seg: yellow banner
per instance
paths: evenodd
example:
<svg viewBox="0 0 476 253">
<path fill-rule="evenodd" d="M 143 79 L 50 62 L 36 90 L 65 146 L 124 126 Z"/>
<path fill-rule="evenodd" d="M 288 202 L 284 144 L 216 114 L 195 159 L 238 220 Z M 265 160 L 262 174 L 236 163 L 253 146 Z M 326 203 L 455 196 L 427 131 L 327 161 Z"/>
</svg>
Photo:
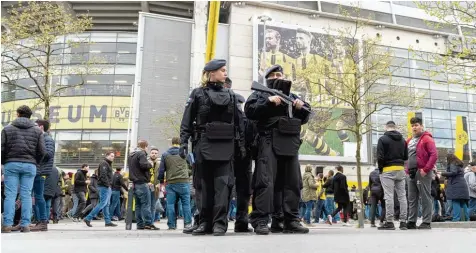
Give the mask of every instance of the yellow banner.
<svg viewBox="0 0 476 253">
<path fill-rule="evenodd" d="M 216 41 L 216 40 L 218 29 L 219 14 L 220 8 L 220 1 L 209 1 L 209 9 L 207 33 L 207 39 L 206 56 L 205 63 L 206 63 L 213 59 L 215 55 Z"/>
<path fill-rule="evenodd" d="M 455 139 L 455 154 L 460 160 L 464 160 L 464 154 L 467 154 L 469 150 L 468 149 L 468 144 L 469 140 L 467 130 L 467 118 L 463 116 L 456 116 L 456 120 Z"/>
<path fill-rule="evenodd" d="M 130 97 L 96 96 L 85 96 L 83 97 L 59 97 L 51 101 L 50 108 L 50 121 L 52 130 L 71 129 L 127 129 L 128 126 Z M 34 108 L 38 103 L 38 99 L 29 99 L 23 100 L 1 103 L 2 117 L 2 127 L 7 125 L 16 118 L 16 109 L 20 106 L 25 104 L 31 107 L 33 111 L 32 119 L 43 119 L 44 111 L 42 104 Z"/>
</svg>

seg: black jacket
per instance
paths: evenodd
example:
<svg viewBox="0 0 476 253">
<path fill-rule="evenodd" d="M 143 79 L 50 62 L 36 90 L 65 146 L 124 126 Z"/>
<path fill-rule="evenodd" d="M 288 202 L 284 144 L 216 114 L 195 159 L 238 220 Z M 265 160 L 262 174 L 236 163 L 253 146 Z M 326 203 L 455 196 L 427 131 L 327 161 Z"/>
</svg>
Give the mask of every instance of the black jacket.
<svg viewBox="0 0 476 253">
<path fill-rule="evenodd" d="M 329 178 L 328 178 L 322 187 L 326 189 L 325 191 L 326 195 L 333 195 L 334 193 L 333 181 L 333 177 Z"/>
<path fill-rule="evenodd" d="M 130 175 L 129 177 L 131 181 L 135 184 L 140 184 L 149 183 L 150 181 L 150 169 L 152 165 L 148 162 L 147 158 L 147 154 L 144 150 L 137 149 L 133 152 L 132 152 L 128 160 L 129 171 Z"/>
<path fill-rule="evenodd" d="M 90 183 L 88 188 L 89 192 L 89 198 L 92 199 L 97 199 L 99 198 L 99 194 L 97 186 L 98 186 L 98 178 L 96 174 L 93 174 L 90 178 Z"/>
<path fill-rule="evenodd" d="M 405 161 L 408 160 L 408 148 L 405 140 L 401 134 L 397 131 L 387 131 L 383 136 L 379 138 L 377 148 L 378 167 L 381 173 L 384 167 L 391 166 L 403 166 Z"/>
<path fill-rule="evenodd" d="M 121 189 L 121 187 L 125 190 L 127 191 L 128 189 L 124 182 L 123 177 L 120 173 L 117 172 L 113 174 L 112 190 L 120 191 Z"/>
<path fill-rule="evenodd" d="M 333 179 L 334 197 L 334 201 L 337 203 L 346 203 L 350 202 L 350 200 L 346 176 L 342 173 L 337 172 L 334 176 Z"/>
<path fill-rule="evenodd" d="M 372 195 L 381 196 L 383 196 L 383 190 L 382 185 L 380 179 L 380 171 L 377 169 L 376 169 L 372 171 L 369 176 L 369 180 L 370 190 Z"/>
<path fill-rule="evenodd" d="M 106 159 L 105 159 L 99 164 L 98 169 L 98 186 L 109 187 L 111 187 L 112 183 L 113 172 L 112 167 L 112 162 Z"/>
<path fill-rule="evenodd" d="M 79 193 L 81 192 L 86 193 L 87 191 L 87 186 L 86 182 L 87 178 L 87 173 L 89 172 L 82 170 L 78 170 L 76 174 L 75 173 L 74 183 L 74 187 L 73 192 L 75 193 Z"/>
<path fill-rule="evenodd" d="M 29 118 L 20 117 L 16 119 L 9 125 L 4 128 L 1 133 L 1 163 L 2 165 L 8 162 L 19 162 L 32 163 L 36 165 L 40 164 L 46 152 L 45 149 L 44 137 L 42 132 Z"/>
<path fill-rule="evenodd" d="M 38 167 L 37 171 L 37 175 L 39 175 L 46 176 L 50 174 L 53 169 L 55 150 L 55 142 L 49 133 L 44 133 L 43 136 L 44 136 L 45 148 L 46 152 L 44 157 L 41 163 Z"/>
<path fill-rule="evenodd" d="M 58 169 L 54 168 L 48 175 L 45 180 L 44 191 L 44 197 L 48 199 L 56 197 L 61 195 L 61 179 L 59 174 Z"/>
</svg>

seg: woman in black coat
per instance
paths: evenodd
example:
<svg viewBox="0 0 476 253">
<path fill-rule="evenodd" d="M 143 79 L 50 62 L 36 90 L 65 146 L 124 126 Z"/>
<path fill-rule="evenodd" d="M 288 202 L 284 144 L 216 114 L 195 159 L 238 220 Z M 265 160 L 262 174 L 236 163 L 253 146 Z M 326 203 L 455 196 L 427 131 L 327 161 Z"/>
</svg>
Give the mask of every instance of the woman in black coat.
<svg viewBox="0 0 476 253">
<path fill-rule="evenodd" d="M 342 210 L 343 212 L 343 226 L 349 226 L 348 221 L 347 223 L 349 212 L 351 211 L 350 200 L 347 181 L 346 177 L 343 173 L 343 167 L 339 165 L 336 168 L 338 172 L 337 172 L 333 178 L 334 200 L 337 204 L 338 208 L 334 210 L 332 214 L 328 216 L 328 223 L 331 224 L 332 218 Z"/>
<path fill-rule="evenodd" d="M 46 203 L 46 207 L 48 218 L 49 220 L 50 214 L 50 208 L 53 207 L 53 222 L 58 224 L 58 220 L 60 213 L 60 209 L 59 211 L 60 206 L 61 190 L 61 181 L 60 174 L 57 168 L 53 168 L 51 172 L 45 180 L 44 191 L 44 196 Z"/>
<path fill-rule="evenodd" d="M 464 221 L 469 220 L 468 202 L 469 198 L 469 190 L 466 182 L 464 178 L 464 173 L 463 162 L 459 159 L 453 154 L 449 154 L 447 157 L 447 171 L 440 174 L 447 178 L 448 182 L 446 191 L 446 195 L 447 199 L 452 200 L 453 214 L 453 221 Z M 465 219 L 462 219 L 460 213 L 462 208 L 465 215 Z"/>
</svg>

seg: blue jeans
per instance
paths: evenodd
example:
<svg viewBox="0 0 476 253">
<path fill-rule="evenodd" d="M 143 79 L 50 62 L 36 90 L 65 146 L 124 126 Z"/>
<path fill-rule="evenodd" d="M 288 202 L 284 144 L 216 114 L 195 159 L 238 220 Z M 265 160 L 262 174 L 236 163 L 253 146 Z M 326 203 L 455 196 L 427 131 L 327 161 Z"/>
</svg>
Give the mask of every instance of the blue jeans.
<svg viewBox="0 0 476 253">
<path fill-rule="evenodd" d="M 20 226 L 25 227 L 31 223 L 32 203 L 31 193 L 36 173 L 36 166 L 31 163 L 13 162 L 9 162 L 4 165 L 4 175 L 5 197 L 4 201 L 3 226 L 12 226 L 15 213 L 15 202 L 17 197 L 18 189 L 20 190 L 20 196 L 22 208 L 21 209 L 21 219 Z"/>
<path fill-rule="evenodd" d="M 318 223 L 320 218 L 324 215 L 325 218 L 324 219 L 326 218 L 328 214 L 325 205 L 325 200 L 321 199 L 320 199 L 316 201 L 315 218 L 315 222 Z"/>
<path fill-rule="evenodd" d="M 230 202 L 229 210 L 229 214 L 228 215 L 230 219 L 235 219 L 236 217 L 236 199 L 232 199 Z"/>
<path fill-rule="evenodd" d="M 453 217 L 452 221 L 454 222 L 461 221 L 469 221 L 469 215 L 467 201 L 465 200 L 452 200 L 453 212 Z M 463 209 L 463 211 L 465 218 L 461 217 L 461 209 Z"/>
<path fill-rule="evenodd" d="M 112 191 L 109 210 L 111 216 L 115 216 L 119 218 L 121 218 L 121 211 L 120 198 L 120 194 L 121 192 L 117 190 L 112 190 Z"/>
<path fill-rule="evenodd" d="M 191 198 L 190 200 L 191 212 L 192 216 L 194 215 L 197 209 L 197 208 L 194 198 Z"/>
<path fill-rule="evenodd" d="M 61 197 L 57 197 L 53 198 L 49 198 L 45 200 L 46 202 L 46 207 L 48 218 L 49 216 L 51 207 L 53 207 L 52 213 L 53 215 L 53 219 L 59 219 L 59 218 L 61 214 L 60 201 L 61 203 Z"/>
<path fill-rule="evenodd" d="M 33 188 L 33 192 L 35 200 L 34 211 L 35 209 L 35 216 L 37 221 L 47 221 L 48 219 L 46 212 L 46 203 L 44 197 L 44 190 L 45 180 L 44 176 L 36 175 L 34 179 Z"/>
<path fill-rule="evenodd" d="M 99 194 L 99 202 L 94 208 L 86 217 L 84 220 L 90 221 L 95 217 L 96 217 L 101 210 L 103 211 L 104 218 L 105 222 L 105 224 L 107 224 L 111 223 L 110 208 L 109 210 L 110 204 L 110 200 L 112 193 L 112 191 L 110 187 L 98 186 Z"/>
<path fill-rule="evenodd" d="M 184 217 L 184 224 L 187 225 L 191 223 L 192 221 L 190 205 L 190 183 L 175 183 L 166 185 L 167 199 L 167 209 L 166 209 L 168 220 L 167 224 L 169 228 L 176 228 L 176 224 L 175 203 L 178 197 L 182 204 L 183 211 Z"/>
<path fill-rule="evenodd" d="M 73 216 L 75 214 L 79 203 L 79 199 L 76 194 L 73 193 L 72 195 L 73 205 L 72 209 L 67 213 L 71 216 Z"/>
<path fill-rule="evenodd" d="M 434 214 L 439 214 L 439 201 L 435 199 L 434 202 Z"/>
<path fill-rule="evenodd" d="M 148 184 L 144 183 L 145 184 L 134 184 L 135 211 L 137 224 L 137 228 L 142 228 L 146 226 L 153 225 L 151 214 L 151 196 L 150 198 L 151 192 Z"/>
<path fill-rule="evenodd" d="M 469 201 L 469 205 L 468 209 L 469 217 L 474 216 L 472 215 L 476 215 L 476 198 L 472 198 L 472 196 Z"/>
<path fill-rule="evenodd" d="M 327 197 L 326 200 L 326 206 L 327 212 L 329 215 L 332 214 L 335 209 L 334 197 Z M 337 214 L 333 217 L 333 221 L 339 221 L 340 219 L 340 218 L 339 214 Z M 327 216 L 326 219 L 327 221 Z"/>
<path fill-rule="evenodd" d="M 314 201 L 312 200 L 305 202 L 305 210 L 304 221 L 309 224 L 311 223 L 311 217 L 312 209 Z"/>
<path fill-rule="evenodd" d="M 452 216 L 452 211 L 453 207 L 452 204 L 452 200 L 447 200 L 446 207 L 446 216 L 450 216 L 448 217 Z"/>
</svg>

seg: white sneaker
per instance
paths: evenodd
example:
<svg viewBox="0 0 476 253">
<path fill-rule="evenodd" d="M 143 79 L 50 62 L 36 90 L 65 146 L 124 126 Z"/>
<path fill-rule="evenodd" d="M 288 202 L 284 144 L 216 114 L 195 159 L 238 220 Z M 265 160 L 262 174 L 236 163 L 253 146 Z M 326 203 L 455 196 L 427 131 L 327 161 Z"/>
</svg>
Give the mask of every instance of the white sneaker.
<svg viewBox="0 0 476 253">
<path fill-rule="evenodd" d="M 331 215 L 328 215 L 327 223 L 330 225 L 332 225 L 333 220 Z"/>
<path fill-rule="evenodd" d="M 352 225 L 351 224 L 347 222 L 343 222 L 342 225 L 342 226 L 347 227 L 351 227 Z"/>
</svg>

